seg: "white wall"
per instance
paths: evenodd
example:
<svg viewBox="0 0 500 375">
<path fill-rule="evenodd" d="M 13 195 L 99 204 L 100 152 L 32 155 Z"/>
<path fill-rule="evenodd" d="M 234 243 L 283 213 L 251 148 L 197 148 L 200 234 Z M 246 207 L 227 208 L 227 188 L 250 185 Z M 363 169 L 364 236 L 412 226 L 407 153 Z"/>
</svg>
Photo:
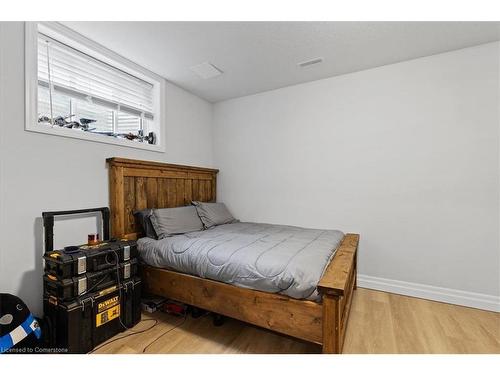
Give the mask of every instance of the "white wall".
<svg viewBox="0 0 500 375">
<path fill-rule="evenodd" d="M 24 130 L 24 25 L 20 22 L 10 23 L 0 21 L 0 291 L 20 295 L 35 313 L 41 313 L 42 284 L 42 232 L 40 216 L 42 211 L 72 209 L 108 205 L 108 183 L 105 159 L 115 156 L 212 167 L 211 121 L 213 108 L 211 104 L 171 84 L 167 84 L 166 105 L 166 153 L 160 153 L 29 132 Z M 56 241 L 67 244 L 85 242 L 87 233 L 95 229 L 95 219 L 79 219 L 81 228 L 66 221 L 56 224 Z M 72 230 L 63 233 L 64 228 Z"/>
<path fill-rule="evenodd" d="M 309 227 L 333 228 L 360 233 L 359 273 L 379 280 L 402 281 L 438 293 L 443 290 L 434 287 L 450 288 L 466 299 L 480 298 L 497 304 L 499 289 L 499 44 L 493 43 L 267 92 L 218 103 L 214 109 L 214 161 L 219 170 L 218 199 L 225 202 L 240 220 L 290 224 Z"/>
</svg>

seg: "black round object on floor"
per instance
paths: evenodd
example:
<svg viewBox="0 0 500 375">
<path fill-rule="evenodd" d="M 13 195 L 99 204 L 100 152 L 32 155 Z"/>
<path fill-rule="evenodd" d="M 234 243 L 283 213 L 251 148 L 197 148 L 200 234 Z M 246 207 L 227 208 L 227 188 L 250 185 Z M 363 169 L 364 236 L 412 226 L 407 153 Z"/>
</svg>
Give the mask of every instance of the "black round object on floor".
<svg viewBox="0 0 500 375">
<path fill-rule="evenodd" d="M 196 319 L 202 316 L 206 313 L 206 310 L 205 310 L 192 306 L 191 309 L 191 314 L 192 318 Z"/>
<path fill-rule="evenodd" d="M 225 317 L 222 315 L 218 314 L 214 314 L 213 318 L 213 322 L 214 326 L 221 326 L 223 325 L 225 321 Z"/>
</svg>

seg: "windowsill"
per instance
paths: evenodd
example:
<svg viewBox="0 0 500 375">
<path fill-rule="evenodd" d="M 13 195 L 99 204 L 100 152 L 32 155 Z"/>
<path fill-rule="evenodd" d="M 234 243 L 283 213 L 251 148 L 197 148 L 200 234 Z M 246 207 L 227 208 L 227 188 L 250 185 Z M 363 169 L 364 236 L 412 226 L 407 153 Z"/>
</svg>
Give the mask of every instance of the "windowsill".
<svg viewBox="0 0 500 375">
<path fill-rule="evenodd" d="M 66 128 L 56 127 L 52 127 L 45 125 L 32 125 L 27 122 L 25 130 L 27 131 L 58 136 L 78 139 L 121 146 L 134 148 L 158 152 L 166 152 L 163 146 L 132 141 L 125 139 L 119 139 L 108 136 L 97 134 Z"/>
</svg>

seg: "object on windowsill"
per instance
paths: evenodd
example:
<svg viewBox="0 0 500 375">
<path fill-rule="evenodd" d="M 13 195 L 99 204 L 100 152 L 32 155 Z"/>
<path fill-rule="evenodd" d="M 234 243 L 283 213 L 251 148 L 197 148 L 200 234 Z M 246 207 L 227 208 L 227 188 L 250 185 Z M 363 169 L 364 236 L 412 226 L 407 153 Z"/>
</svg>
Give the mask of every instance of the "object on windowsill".
<svg viewBox="0 0 500 375">
<path fill-rule="evenodd" d="M 60 127 L 63 127 L 77 130 L 90 131 L 95 130 L 95 128 L 89 128 L 89 124 L 98 121 L 96 120 L 84 118 L 80 118 L 80 122 L 71 120 L 75 115 L 71 114 L 65 117 L 61 116 L 57 116 L 53 121 L 47 116 L 43 115 L 38 117 L 38 123 L 43 123 L 49 125 L 56 125 Z"/>
<path fill-rule="evenodd" d="M 154 132 L 149 132 L 147 136 L 142 135 L 142 130 L 138 130 L 138 134 L 128 133 L 124 133 L 102 132 L 97 132 L 97 133 L 110 136 L 117 138 L 125 139 L 138 142 L 152 144 L 156 144 L 156 136 Z"/>
<path fill-rule="evenodd" d="M 43 116 L 39 116 L 38 121 L 38 123 L 46 123 L 50 124 L 51 122 L 50 118 L 46 116 L 42 115 Z"/>
<path fill-rule="evenodd" d="M 58 126 L 62 127 L 66 125 L 66 121 L 64 117 L 63 116 L 59 116 L 55 118 L 54 117 L 53 123 L 54 125 L 58 125 Z"/>
<path fill-rule="evenodd" d="M 80 123 L 83 125 L 90 125 L 88 124 L 93 123 L 97 121 L 98 120 L 85 118 L 80 118 Z"/>
<path fill-rule="evenodd" d="M 97 134 L 105 135 L 117 138 L 125 139 L 137 142 L 152 144 L 156 144 L 157 140 L 156 134 L 153 132 L 149 132 L 148 135 L 144 135 L 142 129 L 138 130 L 138 134 L 130 133 L 121 133 L 96 131 L 96 128 L 90 128 L 89 125 L 98 121 L 94 119 L 84 118 L 80 118 L 79 121 L 70 120 L 76 115 L 71 114 L 65 117 L 59 115 L 52 121 L 48 116 L 42 115 L 38 117 L 38 123 L 45 124 L 50 126 L 55 125 L 66 128 L 77 130 L 85 131 Z"/>
</svg>

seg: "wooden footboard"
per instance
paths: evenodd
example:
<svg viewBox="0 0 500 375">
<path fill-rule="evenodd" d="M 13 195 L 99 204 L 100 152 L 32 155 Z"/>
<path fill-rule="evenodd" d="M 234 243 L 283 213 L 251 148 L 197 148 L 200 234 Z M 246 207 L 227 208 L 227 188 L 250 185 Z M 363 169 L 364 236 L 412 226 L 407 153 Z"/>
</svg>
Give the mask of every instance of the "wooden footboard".
<svg viewBox="0 0 500 375">
<path fill-rule="evenodd" d="M 146 291 L 152 293 L 240 320 L 265 328 L 318 344 L 322 344 L 322 315 L 323 311 L 320 304 L 312 301 L 294 299 L 280 294 L 263 292 L 231 285 L 182 273 L 146 266 L 144 270 L 143 278 Z"/>
<path fill-rule="evenodd" d="M 323 328 L 322 340 L 323 348 L 323 353 L 341 353 L 344 341 L 347 324 L 354 291 L 357 283 L 357 250 L 359 239 L 359 234 L 346 234 L 333 259 L 330 263 L 318 285 L 318 289 L 323 296 L 322 300 L 323 310 L 322 314 L 323 318 L 322 324 Z"/>
</svg>

